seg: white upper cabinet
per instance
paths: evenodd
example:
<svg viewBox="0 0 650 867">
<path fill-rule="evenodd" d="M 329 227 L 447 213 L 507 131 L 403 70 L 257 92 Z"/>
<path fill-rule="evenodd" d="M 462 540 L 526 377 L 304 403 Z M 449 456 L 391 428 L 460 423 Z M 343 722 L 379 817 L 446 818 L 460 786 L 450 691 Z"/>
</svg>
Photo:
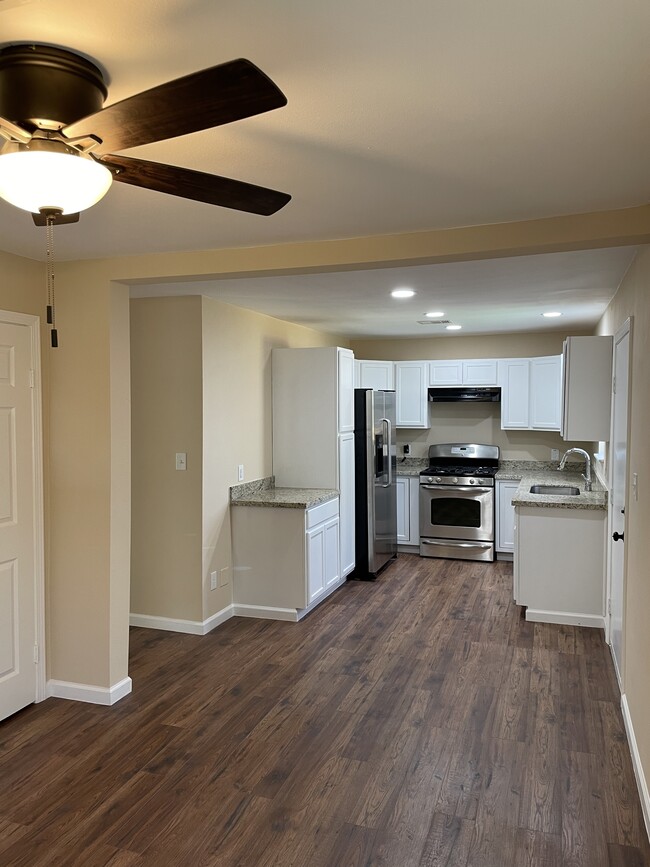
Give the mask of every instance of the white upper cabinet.
<svg viewBox="0 0 650 867">
<path fill-rule="evenodd" d="M 393 390 L 395 386 L 394 363 L 389 361 L 361 360 L 355 362 L 355 386 L 361 388 L 370 388 L 376 390 Z"/>
<path fill-rule="evenodd" d="M 506 359 L 499 362 L 499 382 L 502 390 L 501 399 L 501 429 L 528 429 L 530 425 L 530 359 L 521 359 Z"/>
<path fill-rule="evenodd" d="M 490 360 L 468 360 L 462 362 L 463 376 L 463 384 L 481 386 L 495 386 L 498 384 L 497 361 L 495 358 Z"/>
<path fill-rule="evenodd" d="M 561 410 L 562 357 L 558 356 L 531 358 L 530 381 L 530 425 L 532 429 L 560 430 Z"/>
<path fill-rule="evenodd" d="M 429 364 L 429 385 L 433 387 L 440 387 L 457 385 L 462 384 L 463 370 L 463 362 L 459 360 L 446 360 L 444 361 L 431 361 Z"/>
<path fill-rule="evenodd" d="M 433 387 L 439 387 L 459 385 L 494 386 L 498 385 L 498 371 L 496 359 L 483 360 L 475 359 L 471 360 L 442 360 L 429 362 L 429 385 Z"/>
<path fill-rule="evenodd" d="M 613 342 L 611 336 L 590 336 L 586 337 L 568 337 L 564 343 L 564 372 L 561 434 L 564 440 L 575 441 L 608 441 L 610 437 L 610 420 L 612 381 L 612 364 Z"/>
<path fill-rule="evenodd" d="M 501 387 L 501 429 L 560 430 L 561 381 L 562 361 L 561 356 L 547 356 L 549 357 L 505 359 L 499 361 L 499 383 Z"/>
<path fill-rule="evenodd" d="M 337 352 L 338 358 L 338 424 L 340 433 L 354 431 L 354 356 L 351 350 L 338 348 Z"/>
<path fill-rule="evenodd" d="M 405 361 L 395 363 L 396 391 L 396 426 L 410 428 L 429 428 L 428 391 L 428 362 Z"/>
</svg>

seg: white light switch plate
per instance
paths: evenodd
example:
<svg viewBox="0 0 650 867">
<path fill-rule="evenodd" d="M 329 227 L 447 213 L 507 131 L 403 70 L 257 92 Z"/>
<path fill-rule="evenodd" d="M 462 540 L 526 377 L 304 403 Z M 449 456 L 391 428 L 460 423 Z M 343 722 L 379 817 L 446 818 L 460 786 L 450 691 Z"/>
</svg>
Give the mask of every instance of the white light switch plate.
<svg viewBox="0 0 650 867">
<path fill-rule="evenodd" d="M 187 470 L 187 453 L 176 453 L 176 470 Z"/>
<path fill-rule="evenodd" d="M 238 481 L 243 483 L 244 479 L 244 466 L 245 465 L 242 464 L 238 465 Z"/>
</svg>

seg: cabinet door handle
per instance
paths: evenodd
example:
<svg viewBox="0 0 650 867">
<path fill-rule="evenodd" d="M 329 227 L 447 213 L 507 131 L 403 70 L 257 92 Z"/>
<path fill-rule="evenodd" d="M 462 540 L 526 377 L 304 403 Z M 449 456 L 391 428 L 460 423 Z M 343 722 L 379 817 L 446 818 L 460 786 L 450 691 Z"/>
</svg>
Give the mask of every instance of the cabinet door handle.
<svg viewBox="0 0 650 867">
<path fill-rule="evenodd" d="M 612 536 L 613 540 L 616 541 L 620 541 L 618 540 L 624 541 L 624 533 L 622 533 L 614 532 Z"/>
</svg>

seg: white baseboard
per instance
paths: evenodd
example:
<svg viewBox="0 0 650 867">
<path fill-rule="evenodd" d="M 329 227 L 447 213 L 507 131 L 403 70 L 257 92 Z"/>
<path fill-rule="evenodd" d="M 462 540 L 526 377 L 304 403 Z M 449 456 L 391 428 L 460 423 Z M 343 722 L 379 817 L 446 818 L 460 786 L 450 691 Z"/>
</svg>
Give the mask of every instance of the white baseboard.
<svg viewBox="0 0 650 867">
<path fill-rule="evenodd" d="M 552 611 L 533 609 L 529 607 L 526 611 L 526 620 L 533 622 L 551 623 L 605 629 L 604 617 L 599 615 L 582 614 L 570 612 Z"/>
<path fill-rule="evenodd" d="M 52 697 L 78 701 L 94 704 L 109 706 L 114 704 L 132 691 L 132 682 L 129 676 L 109 688 L 79 683 L 56 680 L 49 680 L 46 685 L 47 696 Z"/>
<path fill-rule="evenodd" d="M 299 620 L 297 609 L 271 607 L 238 603 L 234 603 L 232 607 L 234 616 L 238 616 L 264 619 L 268 619 L 293 622 L 297 622 Z"/>
<path fill-rule="evenodd" d="M 641 760 L 628 703 L 625 693 L 621 698 L 621 707 L 637 785 L 647 834 L 650 840 L 650 795 L 647 782 Z"/>
<path fill-rule="evenodd" d="M 205 635 L 222 623 L 234 616 L 233 606 L 229 605 L 204 621 L 195 621 L 132 613 L 129 617 L 129 625 L 132 626 L 198 635 Z"/>
</svg>

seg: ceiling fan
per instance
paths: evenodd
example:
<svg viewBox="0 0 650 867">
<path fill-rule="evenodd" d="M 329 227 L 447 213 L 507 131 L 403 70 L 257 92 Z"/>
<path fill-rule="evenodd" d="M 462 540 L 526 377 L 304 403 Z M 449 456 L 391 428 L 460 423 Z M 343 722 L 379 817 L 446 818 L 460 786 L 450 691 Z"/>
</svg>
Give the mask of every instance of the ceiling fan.
<svg viewBox="0 0 650 867">
<path fill-rule="evenodd" d="M 263 72 L 247 59 L 234 60 L 173 80 L 103 108 L 108 89 L 100 69 L 88 59 L 67 49 L 41 44 L 13 44 L 0 48 L 0 143 L 0 196 L 18 207 L 31 211 L 36 225 L 78 222 L 80 211 L 96 203 L 106 194 L 113 180 L 201 202 L 262 215 L 272 215 L 290 201 L 290 194 L 199 171 L 113 154 L 118 151 L 218 126 L 284 106 L 287 98 Z"/>
</svg>

